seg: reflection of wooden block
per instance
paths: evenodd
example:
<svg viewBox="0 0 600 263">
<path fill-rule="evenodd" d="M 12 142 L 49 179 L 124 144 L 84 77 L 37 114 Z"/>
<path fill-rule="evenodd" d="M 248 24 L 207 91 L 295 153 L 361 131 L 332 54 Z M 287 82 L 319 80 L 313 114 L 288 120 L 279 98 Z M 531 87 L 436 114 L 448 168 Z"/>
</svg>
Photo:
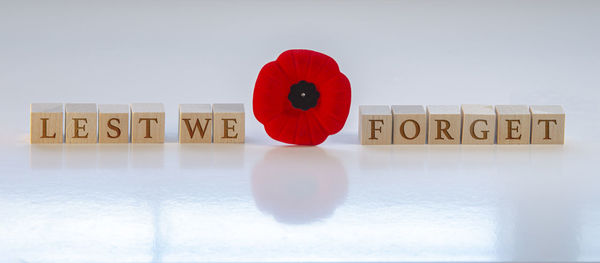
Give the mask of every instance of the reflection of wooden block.
<svg viewBox="0 0 600 263">
<path fill-rule="evenodd" d="M 97 108 L 95 103 L 67 103 L 65 106 L 65 139 L 66 143 L 97 143 Z"/>
<path fill-rule="evenodd" d="M 451 105 L 431 105 L 427 107 L 428 117 L 428 144 L 460 144 L 461 128 L 461 116 L 459 107 Z"/>
<path fill-rule="evenodd" d="M 497 144 L 530 144 L 531 120 L 531 114 L 527 105 L 496 105 L 497 123 Z"/>
<path fill-rule="evenodd" d="M 210 104 L 180 104 L 179 109 L 179 143 L 212 143 L 212 131 L 213 127 L 212 118 L 212 110 Z"/>
<path fill-rule="evenodd" d="M 214 143 L 244 143 L 245 133 L 245 123 L 244 104 L 213 104 L 213 121 Z"/>
<path fill-rule="evenodd" d="M 128 129 L 129 125 L 129 106 L 125 104 L 100 104 L 98 107 L 98 120 L 99 118 L 98 127 L 99 143 L 129 143 L 129 133 Z"/>
<path fill-rule="evenodd" d="M 393 116 L 393 144 L 425 144 L 427 136 L 427 124 L 426 111 L 422 105 L 394 105 L 391 107 Z"/>
<path fill-rule="evenodd" d="M 463 129 L 462 134 L 462 144 L 494 144 L 495 140 L 496 124 L 496 114 L 492 105 L 462 105 L 461 109 L 462 115 L 462 125 Z"/>
<path fill-rule="evenodd" d="M 361 105 L 359 108 L 359 136 L 362 145 L 377 145 L 392 144 L 392 131 L 393 125 L 392 114 L 389 106 L 375 105 Z"/>
<path fill-rule="evenodd" d="M 63 104 L 59 103 L 32 103 L 30 106 L 30 143 L 35 144 L 44 144 L 63 143 Z"/>
<path fill-rule="evenodd" d="M 131 106 L 131 143 L 164 143 L 165 131 L 165 113 L 163 103 L 133 103 Z"/>
<path fill-rule="evenodd" d="M 532 105 L 530 109 L 532 116 L 532 125 L 531 144 L 564 144 L 565 114 L 563 108 L 558 105 Z"/>
</svg>

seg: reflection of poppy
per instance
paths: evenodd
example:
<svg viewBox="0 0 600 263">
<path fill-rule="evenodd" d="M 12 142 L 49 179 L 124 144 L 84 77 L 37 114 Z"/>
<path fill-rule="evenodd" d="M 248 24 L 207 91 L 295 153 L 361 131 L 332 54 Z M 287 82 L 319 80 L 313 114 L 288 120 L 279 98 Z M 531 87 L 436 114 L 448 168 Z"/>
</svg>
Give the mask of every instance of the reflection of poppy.
<svg viewBox="0 0 600 263">
<path fill-rule="evenodd" d="M 347 191 L 348 183 L 345 169 L 339 160 L 329 155 L 319 148 L 278 147 L 266 153 L 263 160 L 254 167 L 252 177 L 252 191 L 257 207 L 265 213 L 272 214 L 277 221 L 295 224 L 307 223 L 331 216 L 335 209 L 344 201 Z"/>
<path fill-rule="evenodd" d="M 324 54 L 309 50 L 289 50 L 282 53 L 277 59 L 265 65 L 261 70 L 256 81 L 253 98 L 253 112 L 258 121 L 263 124 L 268 135 L 274 139 L 285 143 L 305 145 L 316 145 L 322 143 L 327 137 L 340 131 L 345 124 L 350 108 L 351 94 L 350 83 L 344 74 L 340 72 L 337 63 L 330 57 Z"/>
</svg>

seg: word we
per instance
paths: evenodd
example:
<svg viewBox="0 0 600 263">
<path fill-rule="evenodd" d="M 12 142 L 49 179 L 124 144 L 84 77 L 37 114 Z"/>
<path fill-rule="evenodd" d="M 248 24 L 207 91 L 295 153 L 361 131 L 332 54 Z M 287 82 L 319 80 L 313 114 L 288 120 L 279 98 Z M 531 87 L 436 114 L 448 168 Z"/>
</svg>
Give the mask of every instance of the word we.
<svg viewBox="0 0 600 263">
<path fill-rule="evenodd" d="M 31 107 L 30 128 L 30 140 L 32 144 L 41 144 L 66 143 L 131 143 L 164 143 L 165 135 L 165 111 L 162 103 L 109 104 L 79 103 L 66 103 L 63 110 L 63 103 L 32 103 Z M 244 108 L 243 104 L 208 104 L 180 104 L 179 109 L 179 143 L 243 143 L 245 136 Z M 65 117 L 63 123 L 63 112 Z"/>
<path fill-rule="evenodd" d="M 562 106 L 552 105 L 538 105 L 529 107 L 524 105 L 498 105 L 494 108 L 490 105 L 471 105 L 453 106 L 432 105 L 428 106 L 426 111 L 422 105 L 402 105 L 384 106 L 359 106 L 359 133 L 361 144 L 461 144 L 492 144 L 496 143 L 501 144 L 564 144 L 564 136 L 565 114 Z"/>
</svg>

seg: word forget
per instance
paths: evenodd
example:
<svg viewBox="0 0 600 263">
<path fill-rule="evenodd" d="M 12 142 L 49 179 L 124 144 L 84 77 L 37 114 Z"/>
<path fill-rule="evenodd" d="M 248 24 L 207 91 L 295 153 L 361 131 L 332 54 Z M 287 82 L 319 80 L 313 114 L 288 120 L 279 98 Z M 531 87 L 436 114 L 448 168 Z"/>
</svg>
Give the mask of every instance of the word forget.
<svg viewBox="0 0 600 263">
<path fill-rule="evenodd" d="M 420 105 L 394 105 L 390 107 L 381 105 L 364 105 L 359 107 L 359 135 L 361 144 L 370 145 L 393 144 L 495 144 L 564 144 L 565 113 L 562 107 L 557 105 L 536 105 L 532 106 L 518 105 L 498 105 L 494 108 L 490 105 L 464 105 L 460 106 L 430 105 L 426 109 Z"/>
</svg>

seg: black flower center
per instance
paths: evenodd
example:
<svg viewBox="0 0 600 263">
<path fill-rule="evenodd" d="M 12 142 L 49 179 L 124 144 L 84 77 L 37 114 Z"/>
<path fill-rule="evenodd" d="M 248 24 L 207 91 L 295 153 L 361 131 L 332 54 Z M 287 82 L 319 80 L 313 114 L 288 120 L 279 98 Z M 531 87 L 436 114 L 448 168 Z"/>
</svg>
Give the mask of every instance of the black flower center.
<svg viewBox="0 0 600 263">
<path fill-rule="evenodd" d="M 302 80 L 295 84 L 290 87 L 290 91 L 288 95 L 288 99 L 292 104 L 293 107 L 300 109 L 305 110 L 305 111 L 316 106 L 319 98 L 320 94 L 317 90 L 315 84 Z"/>
</svg>

